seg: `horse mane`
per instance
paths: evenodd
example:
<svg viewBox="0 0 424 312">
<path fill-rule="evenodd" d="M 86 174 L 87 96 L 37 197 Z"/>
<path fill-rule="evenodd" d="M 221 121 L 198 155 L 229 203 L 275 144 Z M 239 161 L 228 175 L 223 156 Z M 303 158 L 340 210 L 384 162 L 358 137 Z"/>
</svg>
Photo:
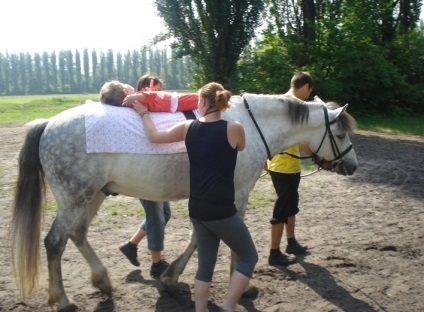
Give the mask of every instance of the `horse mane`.
<svg viewBox="0 0 424 312">
<path fill-rule="evenodd" d="M 309 116 L 309 111 L 310 105 L 320 105 L 322 104 L 308 102 L 308 103 L 298 100 L 286 97 L 280 99 L 285 102 L 287 106 L 288 114 L 290 119 L 293 124 L 302 124 L 308 122 Z M 338 127 L 342 129 L 349 134 L 353 133 L 357 126 L 356 120 L 348 113 L 345 110 L 337 119 L 337 123 Z M 327 102 L 326 105 L 328 109 L 333 110 L 339 108 L 341 106 L 334 102 Z"/>
<path fill-rule="evenodd" d="M 293 124 L 302 124 L 308 122 L 309 118 L 309 109 L 307 104 L 302 101 L 294 99 L 287 97 L 280 99 L 285 102 L 287 106 L 289 118 Z"/>
</svg>

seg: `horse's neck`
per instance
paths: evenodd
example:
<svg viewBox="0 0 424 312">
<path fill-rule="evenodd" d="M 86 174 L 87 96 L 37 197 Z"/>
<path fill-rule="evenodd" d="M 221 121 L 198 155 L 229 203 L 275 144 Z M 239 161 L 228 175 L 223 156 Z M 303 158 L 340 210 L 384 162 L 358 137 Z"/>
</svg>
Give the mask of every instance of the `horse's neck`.
<svg viewBox="0 0 424 312">
<path fill-rule="evenodd" d="M 248 99 L 251 110 L 257 122 L 272 155 L 279 153 L 289 147 L 302 142 L 308 143 L 310 138 L 319 125 L 323 122 L 323 118 L 322 110 L 319 105 L 310 104 L 309 119 L 303 123 L 292 123 L 291 119 L 288 112 L 287 105 L 281 97 L 265 95 L 263 96 L 258 95 Z"/>
</svg>

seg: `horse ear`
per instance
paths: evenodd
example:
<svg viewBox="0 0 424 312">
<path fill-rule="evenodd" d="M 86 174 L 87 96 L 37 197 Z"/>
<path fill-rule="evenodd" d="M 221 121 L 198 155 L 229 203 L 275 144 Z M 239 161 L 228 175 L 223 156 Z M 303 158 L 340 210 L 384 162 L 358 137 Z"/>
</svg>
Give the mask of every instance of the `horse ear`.
<svg viewBox="0 0 424 312">
<path fill-rule="evenodd" d="M 346 104 L 342 107 L 340 107 L 330 112 L 330 119 L 332 120 L 336 119 L 343 113 L 347 110 L 348 104 Z"/>
<path fill-rule="evenodd" d="M 325 104 L 325 102 L 321 100 L 318 96 L 314 96 L 314 102 L 316 102 L 320 104 Z"/>
<path fill-rule="evenodd" d="M 345 104 L 342 108 L 342 110 L 340 114 L 345 112 L 347 109 L 349 104 Z"/>
</svg>

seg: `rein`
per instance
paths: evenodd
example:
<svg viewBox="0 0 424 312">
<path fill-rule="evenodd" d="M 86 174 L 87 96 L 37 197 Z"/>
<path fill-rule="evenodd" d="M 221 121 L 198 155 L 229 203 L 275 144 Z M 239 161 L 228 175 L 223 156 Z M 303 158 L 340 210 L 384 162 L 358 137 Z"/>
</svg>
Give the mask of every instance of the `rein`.
<svg viewBox="0 0 424 312">
<path fill-rule="evenodd" d="M 251 111 L 248 103 L 246 99 L 242 96 L 245 107 L 247 110 L 262 140 L 264 144 L 268 155 L 268 159 L 271 160 L 272 158 L 269 148 L 264 136 L 259 127 Z"/>
<path fill-rule="evenodd" d="M 353 147 L 352 143 L 342 152 L 340 152 L 330 127 L 332 124 L 336 123 L 336 119 L 330 122 L 326 105 L 321 105 L 322 109 L 323 108 L 325 120 L 325 132 L 318 148 L 311 156 L 300 156 L 294 155 L 290 153 L 284 152 L 279 154 L 286 154 L 294 158 L 299 159 L 312 159 L 318 166 L 317 170 L 301 176 L 304 177 L 313 174 L 323 169 L 322 165 L 326 162 L 333 163 L 332 169 L 328 169 L 332 172 L 337 165 L 335 162 L 339 160 L 345 156 Z M 317 154 L 321 148 L 326 137 L 327 133 L 329 138 L 334 157 L 334 159 L 329 161 L 324 159 L 318 161 L 318 156 Z M 269 148 L 264 136 L 251 111 L 248 103 L 246 99 L 242 96 L 244 104 L 263 142 L 266 149 L 268 155 L 268 159 L 271 160 L 272 158 Z M 259 177 L 262 177 L 268 173 L 264 173 Z"/>
</svg>

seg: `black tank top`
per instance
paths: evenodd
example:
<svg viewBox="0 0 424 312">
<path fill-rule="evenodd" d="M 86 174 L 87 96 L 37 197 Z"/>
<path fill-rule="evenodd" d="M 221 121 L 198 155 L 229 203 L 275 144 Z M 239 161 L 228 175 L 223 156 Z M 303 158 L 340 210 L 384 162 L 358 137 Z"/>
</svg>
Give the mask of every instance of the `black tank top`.
<svg viewBox="0 0 424 312">
<path fill-rule="evenodd" d="M 234 173 L 237 157 L 237 150 L 231 147 L 228 141 L 227 130 L 227 121 L 221 120 L 214 122 L 201 122 L 195 119 L 190 126 L 187 132 L 185 140 L 190 164 L 190 184 L 189 215 L 193 218 L 205 221 L 223 219 L 234 215 L 237 211 L 235 205 L 234 190 Z"/>
</svg>

